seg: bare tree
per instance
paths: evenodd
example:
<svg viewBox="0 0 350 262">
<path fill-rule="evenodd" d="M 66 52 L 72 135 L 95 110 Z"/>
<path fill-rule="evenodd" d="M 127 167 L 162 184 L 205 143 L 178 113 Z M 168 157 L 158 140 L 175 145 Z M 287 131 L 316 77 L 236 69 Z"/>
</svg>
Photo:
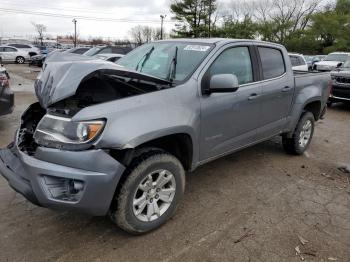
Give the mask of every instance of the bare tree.
<svg viewBox="0 0 350 262">
<path fill-rule="evenodd" d="M 161 28 L 155 28 L 148 26 L 142 26 L 138 25 L 140 26 L 133 27 L 130 32 L 131 37 L 134 42 L 138 45 L 145 44 L 143 43 L 148 43 L 154 40 L 158 40 L 161 38 L 160 29 Z"/>
<path fill-rule="evenodd" d="M 153 32 L 153 28 L 149 26 L 145 26 L 141 27 L 141 32 L 143 40 L 144 43 L 148 43 L 152 41 Z"/>
<path fill-rule="evenodd" d="M 34 22 L 31 22 L 35 29 L 38 34 L 38 38 L 40 41 L 41 45 L 43 45 L 43 41 L 44 33 L 46 32 L 47 28 L 46 26 L 42 24 L 38 24 Z"/>
<path fill-rule="evenodd" d="M 133 27 L 130 31 L 131 37 L 134 42 L 138 45 L 142 45 L 143 43 L 142 30 L 142 26 L 138 25 L 140 26 Z"/>
</svg>

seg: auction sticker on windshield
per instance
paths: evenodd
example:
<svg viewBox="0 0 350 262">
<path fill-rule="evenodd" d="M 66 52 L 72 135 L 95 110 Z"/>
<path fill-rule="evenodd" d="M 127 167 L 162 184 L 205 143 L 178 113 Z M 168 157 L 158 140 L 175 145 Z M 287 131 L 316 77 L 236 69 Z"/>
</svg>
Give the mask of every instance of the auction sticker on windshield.
<svg viewBox="0 0 350 262">
<path fill-rule="evenodd" d="M 210 47 L 211 46 L 196 45 L 188 45 L 183 49 L 187 51 L 191 51 L 206 52 Z"/>
</svg>

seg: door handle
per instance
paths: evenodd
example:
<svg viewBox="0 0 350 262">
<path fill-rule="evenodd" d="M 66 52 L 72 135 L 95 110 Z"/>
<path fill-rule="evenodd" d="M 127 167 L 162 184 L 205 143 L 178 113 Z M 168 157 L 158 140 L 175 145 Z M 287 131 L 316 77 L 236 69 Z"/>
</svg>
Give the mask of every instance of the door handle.
<svg viewBox="0 0 350 262">
<path fill-rule="evenodd" d="M 287 86 L 283 88 L 282 91 L 283 92 L 287 92 L 291 90 L 293 88 L 289 86 Z"/>
<path fill-rule="evenodd" d="M 260 96 L 258 94 L 254 93 L 250 95 L 248 99 L 249 100 L 254 100 L 258 98 Z"/>
</svg>

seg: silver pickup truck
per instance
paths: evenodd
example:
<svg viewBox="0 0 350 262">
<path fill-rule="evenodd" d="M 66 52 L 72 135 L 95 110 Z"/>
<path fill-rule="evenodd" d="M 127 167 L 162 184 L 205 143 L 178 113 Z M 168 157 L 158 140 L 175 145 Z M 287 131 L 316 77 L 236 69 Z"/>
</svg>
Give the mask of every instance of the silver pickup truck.
<svg viewBox="0 0 350 262">
<path fill-rule="evenodd" d="M 141 46 L 119 60 L 117 64 L 75 55 L 56 53 L 48 57 L 35 84 L 35 89 L 39 102 L 30 106 L 22 116 L 21 125 L 15 136 L 15 141 L 0 151 L 0 172 L 14 189 L 39 206 L 54 208 L 74 209 L 98 216 L 109 215 L 118 226 L 131 233 L 138 234 L 150 231 L 165 223 L 174 213 L 185 191 L 185 174 L 210 161 L 280 135 L 287 153 L 301 155 L 310 145 L 316 122 L 324 112 L 331 85 L 329 73 L 294 72 L 286 49 L 280 45 L 259 41 L 220 39 L 181 39 L 155 42 Z"/>
</svg>

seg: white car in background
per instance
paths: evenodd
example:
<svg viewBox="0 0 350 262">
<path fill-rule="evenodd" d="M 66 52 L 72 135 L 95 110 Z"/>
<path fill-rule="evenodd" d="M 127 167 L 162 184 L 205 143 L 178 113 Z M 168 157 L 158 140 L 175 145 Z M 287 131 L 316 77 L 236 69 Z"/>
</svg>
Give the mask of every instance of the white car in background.
<svg viewBox="0 0 350 262">
<path fill-rule="evenodd" d="M 10 46 L 0 46 L 0 56 L 2 61 L 5 62 L 15 62 L 19 64 L 22 64 L 29 60 L 30 60 L 30 56 L 28 52 L 28 51 L 23 50 Z"/>
<path fill-rule="evenodd" d="M 116 62 L 121 58 L 125 55 L 119 54 L 111 54 L 105 53 L 107 54 L 103 53 L 105 54 L 99 54 L 92 57 L 94 57 L 107 61 L 113 62 L 114 63 Z"/>
<path fill-rule="evenodd" d="M 302 54 L 299 54 L 289 53 L 289 55 L 292 65 L 292 69 L 296 71 L 308 71 L 308 66 L 307 62 L 305 58 Z"/>
<path fill-rule="evenodd" d="M 6 44 L 6 46 L 9 46 L 14 47 L 21 50 L 28 52 L 29 55 L 32 56 L 41 54 L 41 52 L 39 48 L 32 45 L 27 44 L 11 43 L 10 44 Z"/>
<path fill-rule="evenodd" d="M 335 53 L 331 53 L 324 58 L 323 61 L 317 62 L 314 65 L 314 70 L 323 71 L 332 71 L 344 64 L 346 61 L 350 59 L 350 53 L 340 52 L 333 52 Z"/>
</svg>

